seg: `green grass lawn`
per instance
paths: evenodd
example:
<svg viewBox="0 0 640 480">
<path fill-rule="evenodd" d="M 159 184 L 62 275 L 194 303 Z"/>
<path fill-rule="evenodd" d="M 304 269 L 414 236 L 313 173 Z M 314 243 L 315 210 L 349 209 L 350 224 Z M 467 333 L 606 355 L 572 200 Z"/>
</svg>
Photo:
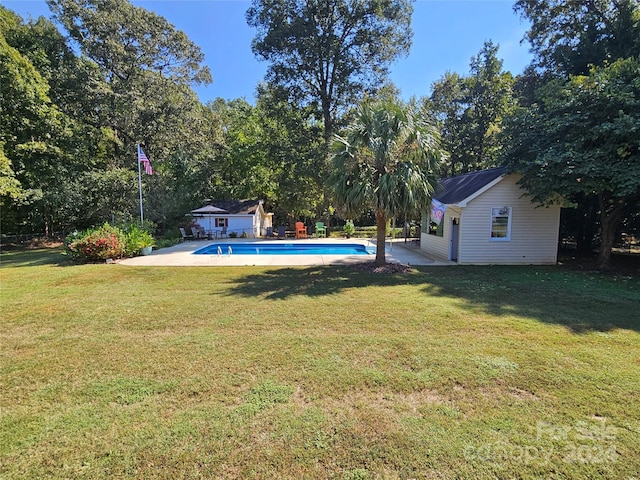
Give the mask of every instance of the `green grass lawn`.
<svg viewBox="0 0 640 480">
<path fill-rule="evenodd" d="M 435 478 L 575 478 L 638 479 L 640 470 L 640 283 L 638 278 L 571 271 L 558 267 L 425 267 L 408 274 L 370 275 L 339 267 L 277 268 L 176 268 L 65 264 L 58 250 L 2 254 L 0 272 L 0 478 L 168 478 L 388 479 Z"/>
</svg>

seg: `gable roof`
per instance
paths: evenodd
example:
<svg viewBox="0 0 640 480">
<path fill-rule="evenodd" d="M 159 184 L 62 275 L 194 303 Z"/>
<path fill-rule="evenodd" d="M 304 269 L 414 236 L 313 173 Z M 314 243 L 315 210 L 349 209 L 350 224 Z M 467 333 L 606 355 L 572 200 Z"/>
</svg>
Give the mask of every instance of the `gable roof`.
<svg viewBox="0 0 640 480">
<path fill-rule="evenodd" d="M 493 168 L 464 174 L 442 179 L 439 182 L 440 191 L 435 194 L 435 198 L 442 203 L 447 205 L 458 204 L 464 204 L 483 191 L 491 186 L 495 181 L 496 184 L 507 171 L 507 167 L 496 167 Z"/>
<path fill-rule="evenodd" d="M 214 200 L 208 204 L 224 211 L 219 213 L 222 215 L 227 214 L 241 215 L 243 214 L 252 216 L 263 202 L 262 200 Z"/>
<path fill-rule="evenodd" d="M 202 207 L 191 211 L 192 214 L 209 214 L 222 213 L 226 213 L 226 211 L 220 208 L 216 207 L 212 205 L 206 205 Z"/>
</svg>

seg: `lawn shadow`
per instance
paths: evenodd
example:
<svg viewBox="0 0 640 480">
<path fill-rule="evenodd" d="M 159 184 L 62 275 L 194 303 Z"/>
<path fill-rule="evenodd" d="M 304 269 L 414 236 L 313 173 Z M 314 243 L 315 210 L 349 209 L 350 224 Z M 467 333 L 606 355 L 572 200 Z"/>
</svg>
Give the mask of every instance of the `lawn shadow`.
<svg viewBox="0 0 640 480">
<path fill-rule="evenodd" d="M 283 268 L 242 276 L 236 285 L 229 290 L 229 294 L 251 297 L 259 296 L 267 300 L 280 300 L 296 296 L 321 297 L 339 293 L 344 290 L 374 286 L 394 286 L 403 285 L 419 289 L 423 294 L 442 296 L 462 302 L 462 307 L 470 312 L 479 311 L 498 317 L 507 315 L 534 319 L 541 322 L 564 326 L 576 333 L 622 329 L 640 331 L 640 283 L 637 278 L 609 276 L 600 274 L 571 271 L 558 266 L 516 266 L 504 267 L 492 266 L 418 267 L 411 273 L 381 274 L 363 273 L 349 267 L 318 266 L 305 268 Z"/>
<path fill-rule="evenodd" d="M 636 277 L 606 275 L 595 272 L 582 272 L 572 271 L 557 266 L 474 266 L 449 269 L 446 275 L 434 275 L 421 286 L 424 292 L 431 295 L 443 295 L 451 298 L 462 299 L 470 310 L 476 309 L 498 317 L 508 315 L 533 319 L 545 323 L 565 326 L 574 333 L 605 332 L 617 329 L 640 331 L 640 312 L 637 307 L 640 303 L 640 280 Z"/>
<path fill-rule="evenodd" d="M 301 295 L 311 297 L 320 297 L 337 293 L 347 288 L 356 288 L 377 285 L 395 285 L 399 283 L 406 283 L 406 278 L 398 279 L 396 275 L 366 275 L 343 266 L 312 266 L 314 267 L 288 268 L 281 268 L 244 276 L 238 285 L 231 289 L 230 294 L 251 297 L 259 295 L 268 300 L 279 300 Z"/>
</svg>

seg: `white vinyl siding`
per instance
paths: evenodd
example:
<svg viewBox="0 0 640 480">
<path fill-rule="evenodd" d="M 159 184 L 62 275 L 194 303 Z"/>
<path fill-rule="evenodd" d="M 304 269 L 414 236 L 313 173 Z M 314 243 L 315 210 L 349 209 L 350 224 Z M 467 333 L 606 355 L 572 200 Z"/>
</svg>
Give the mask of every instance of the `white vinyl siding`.
<svg viewBox="0 0 640 480">
<path fill-rule="evenodd" d="M 254 236 L 254 222 L 255 220 L 254 215 L 239 215 L 235 216 L 231 215 L 229 217 L 229 222 L 228 233 L 235 232 L 239 238 L 241 236 L 245 233 L 249 236 Z"/>
<path fill-rule="evenodd" d="M 557 256 L 560 206 L 544 207 L 536 207 L 519 187 L 516 183 L 518 176 L 513 174 L 508 176 L 488 190 L 469 202 L 463 210 L 460 225 L 460 245 L 457 262 L 469 264 L 552 264 L 557 262 Z M 510 234 L 509 241 L 491 241 L 492 209 L 500 206 L 509 206 L 511 218 Z"/>
</svg>

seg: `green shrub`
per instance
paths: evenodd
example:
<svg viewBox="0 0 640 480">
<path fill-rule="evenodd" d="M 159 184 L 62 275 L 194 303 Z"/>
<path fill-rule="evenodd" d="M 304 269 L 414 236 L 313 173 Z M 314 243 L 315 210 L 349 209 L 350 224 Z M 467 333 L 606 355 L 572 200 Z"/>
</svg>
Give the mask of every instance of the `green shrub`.
<svg viewBox="0 0 640 480">
<path fill-rule="evenodd" d="M 170 247 L 178 244 L 181 243 L 181 237 L 171 236 L 169 237 L 159 238 L 155 241 L 154 245 L 157 249 Z"/>
<path fill-rule="evenodd" d="M 352 236 L 355 232 L 355 228 L 353 223 L 351 220 L 347 220 L 344 225 L 343 228 L 344 233 L 348 236 Z"/>
<path fill-rule="evenodd" d="M 65 244 L 67 253 L 72 259 L 82 262 L 91 262 L 139 255 L 142 248 L 155 245 L 154 238 L 149 232 L 135 224 L 129 225 L 123 229 L 105 223 L 104 225 L 81 232 L 75 232 L 67 237 Z"/>
<path fill-rule="evenodd" d="M 126 251 L 126 238 L 124 233 L 118 228 L 105 223 L 103 226 L 87 230 L 83 232 L 75 232 L 67 237 L 65 243 L 67 252 L 73 260 L 86 262 L 99 261 L 123 257 Z"/>
<path fill-rule="evenodd" d="M 135 224 L 130 224 L 125 231 L 125 240 L 126 244 L 125 251 L 125 256 L 137 256 L 142 248 L 152 246 L 154 245 L 154 238 L 149 232 L 141 228 Z"/>
</svg>

